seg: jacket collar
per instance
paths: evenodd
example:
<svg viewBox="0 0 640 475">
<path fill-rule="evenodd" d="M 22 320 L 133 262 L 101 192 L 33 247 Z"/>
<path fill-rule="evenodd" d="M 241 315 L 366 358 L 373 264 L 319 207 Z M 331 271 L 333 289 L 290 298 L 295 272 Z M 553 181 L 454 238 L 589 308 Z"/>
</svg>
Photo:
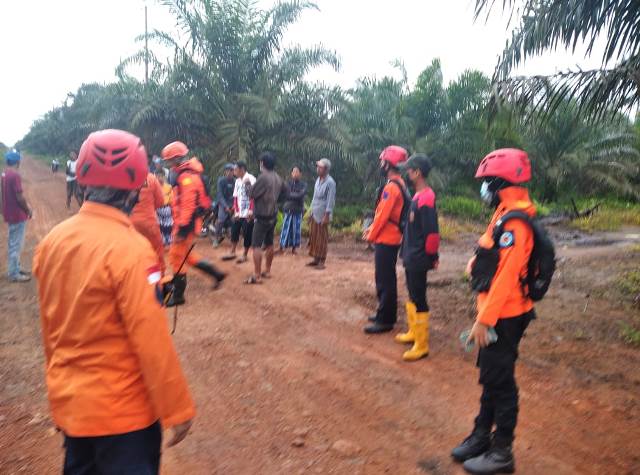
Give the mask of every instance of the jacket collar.
<svg viewBox="0 0 640 475">
<path fill-rule="evenodd" d="M 118 209 L 108 205 L 92 202 L 84 202 L 79 212 L 80 215 L 90 215 L 97 216 L 116 221 L 128 227 L 132 226 L 130 219 L 125 213 Z"/>
</svg>

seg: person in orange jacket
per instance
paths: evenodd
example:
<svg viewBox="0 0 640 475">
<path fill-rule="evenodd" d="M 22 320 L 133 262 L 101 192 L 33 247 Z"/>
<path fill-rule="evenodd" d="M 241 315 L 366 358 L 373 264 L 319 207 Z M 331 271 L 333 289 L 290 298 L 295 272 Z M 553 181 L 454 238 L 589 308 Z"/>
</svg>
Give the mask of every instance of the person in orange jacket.
<svg viewBox="0 0 640 475">
<path fill-rule="evenodd" d="M 184 143 L 177 141 L 164 146 L 161 155 L 167 166 L 172 168 L 176 175 L 172 205 L 174 222 L 172 241 L 169 251 L 169 261 L 175 274 L 172 281 L 173 291 L 167 305 L 168 307 L 185 304 L 184 293 L 187 284 L 186 273 L 184 269 L 178 273 L 181 265 L 186 259 L 186 263 L 196 268 L 214 279 L 214 288 L 218 288 L 226 276 L 212 264 L 204 259 L 193 250 L 189 253 L 196 236 L 196 232 L 202 228 L 202 212 L 211 207 L 211 200 L 206 190 L 201 176 L 204 169 L 196 157 L 188 159 L 189 149 Z"/>
<path fill-rule="evenodd" d="M 149 240 L 158 258 L 163 276 L 165 272 L 164 249 L 163 240 L 158 219 L 156 210 L 164 207 L 164 196 L 162 187 L 155 175 L 149 172 L 146 179 L 140 191 L 138 201 L 131 213 L 130 218 L 136 230 Z"/>
<path fill-rule="evenodd" d="M 86 188 L 86 200 L 78 214 L 54 227 L 37 247 L 33 261 L 33 272 L 37 279 L 43 342 L 46 360 L 46 379 L 50 408 L 55 425 L 63 432 L 65 439 L 64 475 L 95 473 L 159 473 L 162 429 L 174 428 L 169 447 L 186 438 L 195 414 L 194 405 L 169 332 L 165 312 L 161 306 L 160 271 L 156 256 L 148 241 L 135 230 L 128 215 L 147 176 L 147 158 L 145 149 L 138 137 L 120 130 L 103 130 L 90 134 L 81 147 L 78 162 L 78 182 Z"/>
<path fill-rule="evenodd" d="M 531 179 L 531 166 L 527 153 L 516 149 L 501 149 L 491 153 L 482 160 L 475 177 L 483 179 L 480 195 L 485 203 L 496 209 L 485 233 L 481 236 L 475 258 L 470 263 L 470 268 L 496 270 L 487 289 L 480 289 L 477 301 L 478 316 L 469 336 L 469 342 L 473 341 L 479 348 L 478 361 L 480 372 L 479 381 L 483 389 L 480 401 L 480 410 L 471 435 L 452 451 L 453 459 L 463 463 L 466 471 L 477 474 L 511 473 L 515 470 L 512 447 L 518 412 L 518 389 L 515 378 L 515 365 L 518 355 L 519 342 L 530 322 L 535 318 L 534 305 L 522 284 L 528 272 L 528 264 L 534 245 L 534 234 L 529 224 L 519 219 L 511 219 L 505 222 L 502 233 L 498 239 L 498 263 L 491 259 L 488 251 L 495 248 L 493 235 L 496 224 L 508 212 L 521 210 L 533 218 L 537 212 L 526 189 L 520 185 Z M 488 328 L 494 328 L 498 338 L 496 342 L 490 344 Z M 495 434 L 491 433 L 494 423 L 496 427 Z"/>
<path fill-rule="evenodd" d="M 375 276 L 378 305 L 375 316 L 368 318 L 372 323 L 364 327 L 364 332 L 370 334 L 377 334 L 391 331 L 397 320 L 397 280 L 396 267 L 398 254 L 402 240 L 401 218 L 405 204 L 406 186 L 400 174 L 400 165 L 407 161 L 408 155 L 404 148 L 393 145 L 384 149 L 380 156 L 380 172 L 386 179 L 386 183 L 380 192 L 377 200 L 374 218 L 371 226 L 364 231 L 363 236 L 364 240 L 375 245 Z"/>
</svg>

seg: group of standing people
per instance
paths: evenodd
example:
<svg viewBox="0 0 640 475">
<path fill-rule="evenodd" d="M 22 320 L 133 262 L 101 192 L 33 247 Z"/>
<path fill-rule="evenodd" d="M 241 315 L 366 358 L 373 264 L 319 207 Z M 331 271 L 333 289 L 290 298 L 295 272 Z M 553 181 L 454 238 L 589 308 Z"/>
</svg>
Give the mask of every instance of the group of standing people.
<svg viewBox="0 0 640 475">
<path fill-rule="evenodd" d="M 37 277 L 49 401 L 55 424 L 65 435 L 64 474 L 97 473 L 158 473 L 163 429 L 174 428 L 170 446 L 179 443 L 188 433 L 196 412 L 164 318 L 163 307 L 183 304 L 186 281 L 185 263 L 213 278 L 216 287 L 226 276 L 192 250 L 203 210 L 211 206 L 201 175 L 204 167 L 182 142 L 173 142 L 162 149 L 162 164 L 172 175 L 171 205 L 173 220 L 169 258 L 174 277 L 164 280 L 164 243 L 155 213 L 167 205 L 164 173 L 150 173 L 145 149 L 138 137 L 117 129 L 92 133 L 82 145 L 74 170 L 78 186 L 83 186 L 85 201 L 78 214 L 56 226 L 39 244 L 33 258 L 33 274 Z M 471 434 L 450 453 L 471 474 L 511 473 L 516 469 L 512 449 L 519 405 L 515 371 L 519 343 L 530 322 L 535 318 L 533 300 L 526 285 L 536 235 L 529 220 L 537 212 L 523 184 L 531 179 L 531 166 L 526 152 L 506 148 L 492 152 L 480 164 L 475 177 L 482 179 L 481 198 L 496 210 L 467 269 L 478 283 L 478 316 L 467 340 L 479 346 L 478 363 L 482 388 L 479 411 Z M 411 362 L 429 355 L 429 308 L 426 297 L 428 272 L 438 268 L 440 239 L 435 194 L 426 182 L 433 165 L 426 155 L 409 156 L 404 148 L 390 145 L 380 155 L 380 170 L 386 181 L 378 196 L 375 217 L 363 237 L 375 245 L 378 308 L 364 332 L 375 334 L 391 332 L 397 320 L 396 260 L 399 252 L 404 264 L 409 300 L 406 304 L 408 331 L 395 336 L 396 342 L 413 345 L 402 357 Z M 248 246 L 253 248 L 254 272 L 247 283 L 256 283 L 270 274 L 278 204 L 284 202 L 286 229 L 281 246 L 296 248 L 296 229 L 303 215 L 304 188 L 295 169 L 287 184 L 276 174 L 274 153 L 264 152 L 259 159 L 261 172 L 257 180 L 247 173 L 245 163 L 234 165 L 233 211 L 236 240 L 244 231 L 246 259 Z M 9 226 L 9 281 L 28 282 L 30 274 L 21 268 L 19 256 L 24 240 L 24 227 L 33 214 L 25 198 L 18 169 L 22 158 L 15 149 L 5 154 L 5 167 L 0 181 L 3 217 Z M 324 269 L 330 220 L 335 202 L 335 183 L 329 174 L 331 162 L 324 158 L 316 163 L 318 173 L 310 213 L 310 249 L 313 267 Z M 401 172 L 405 171 L 416 193 L 411 198 Z"/>
</svg>

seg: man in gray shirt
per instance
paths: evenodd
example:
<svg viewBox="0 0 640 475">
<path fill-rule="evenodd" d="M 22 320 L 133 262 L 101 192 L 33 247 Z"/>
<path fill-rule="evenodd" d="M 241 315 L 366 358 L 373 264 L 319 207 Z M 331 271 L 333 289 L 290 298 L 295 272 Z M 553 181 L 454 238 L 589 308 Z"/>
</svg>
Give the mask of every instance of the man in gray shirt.
<svg viewBox="0 0 640 475">
<path fill-rule="evenodd" d="M 329 159 L 323 158 L 316 163 L 318 177 L 315 184 L 313 198 L 311 206 L 311 214 L 309 219 L 310 225 L 310 232 L 309 253 L 313 260 L 306 265 L 310 266 L 318 270 L 324 270 L 328 248 L 329 230 L 329 224 L 332 218 L 335 204 L 336 190 L 336 183 L 329 174 L 331 167 L 331 163 Z"/>
</svg>

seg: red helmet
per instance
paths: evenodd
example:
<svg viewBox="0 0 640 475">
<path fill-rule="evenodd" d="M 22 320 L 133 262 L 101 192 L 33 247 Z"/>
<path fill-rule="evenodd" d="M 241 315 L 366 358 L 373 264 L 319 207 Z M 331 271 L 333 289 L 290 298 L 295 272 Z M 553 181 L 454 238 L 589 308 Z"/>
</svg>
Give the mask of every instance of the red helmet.
<svg viewBox="0 0 640 475">
<path fill-rule="evenodd" d="M 179 141 L 176 141 L 169 144 L 164 147 L 161 153 L 163 160 L 172 160 L 170 159 L 185 157 L 189 152 L 188 147 L 183 143 Z"/>
<path fill-rule="evenodd" d="M 379 160 L 387 162 L 394 167 L 398 167 L 402 163 L 406 162 L 408 158 L 408 153 L 403 147 L 392 145 L 385 148 L 380 155 Z"/>
<path fill-rule="evenodd" d="M 510 183 L 517 184 L 528 182 L 531 178 L 531 165 L 527 153 L 518 149 L 499 149 L 488 154 L 481 162 L 474 178 L 495 177 L 502 178 Z"/>
<path fill-rule="evenodd" d="M 140 188 L 144 183 L 148 173 L 147 156 L 145 148 L 138 137 L 126 131 L 111 129 L 91 133 L 81 146 L 77 163 L 77 171 L 78 183 L 83 186 L 104 187 L 127 190 L 134 190 Z"/>
</svg>

